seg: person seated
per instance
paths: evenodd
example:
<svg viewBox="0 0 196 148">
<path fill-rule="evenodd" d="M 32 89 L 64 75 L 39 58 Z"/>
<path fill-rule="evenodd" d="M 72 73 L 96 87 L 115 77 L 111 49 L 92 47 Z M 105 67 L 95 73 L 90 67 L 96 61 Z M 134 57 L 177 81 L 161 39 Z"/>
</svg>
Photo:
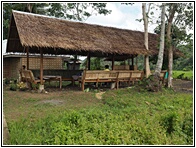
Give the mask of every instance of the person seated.
<svg viewBox="0 0 196 148">
<path fill-rule="evenodd" d="M 105 67 L 104 71 L 111 71 L 109 69 L 109 65 L 105 65 Z"/>
<path fill-rule="evenodd" d="M 104 71 L 111 71 L 109 69 L 109 65 L 105 65 L 105 67 Z M 107 87 L 107 84 L 109 83 L 105 82 L 104 85 L 104 87 Z"/>
</svg>

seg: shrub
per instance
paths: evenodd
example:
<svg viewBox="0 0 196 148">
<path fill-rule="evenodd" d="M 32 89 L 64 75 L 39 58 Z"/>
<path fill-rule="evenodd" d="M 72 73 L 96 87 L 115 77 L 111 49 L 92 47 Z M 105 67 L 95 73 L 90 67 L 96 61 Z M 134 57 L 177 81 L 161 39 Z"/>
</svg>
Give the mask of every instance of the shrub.
<svg viewBox="0 0 196 148">
<path fill-rule="evenodd" d="M 183 79 L 185 73 L 183 73 L 179 75 L 176 77 L 179 79 Z"/>
<path fill-rule="evenodd" d="M 31 85 L 33 90 L 35 90 L 39 88 L 39 85 L 37 84 L 32 83 L 32 85 Z"/>
<path fill-rule="evenodd" d="M 17 85 L 12 83 L 11 85 L 10 83 L 10 90 L 15 91 L 17 90 Z"/>
<path fill-rule="evenodd" d="M 160 80 L 159 76 L 155 75 L 152 75 L 147 78 L 145 78 L 141 81 L 143 82 L 140 82 L 140 86 L 149 91 L 156 92 L 161 91 L 162 90 L 162 86 L 159 82 L 159 78 Z"/>
<path fill-rule="evenodd" d="M 19 89 L 19 90 L 23 91 L 27 89 L 26 84 L 27 83 L 19 82 L 17 85 L 17 86 Z"/>
<path fill-rule="evenodd" d="M 6 78 L 5 80 L 5 84 L 10 84 L 10 79 Z"/>
</svg>

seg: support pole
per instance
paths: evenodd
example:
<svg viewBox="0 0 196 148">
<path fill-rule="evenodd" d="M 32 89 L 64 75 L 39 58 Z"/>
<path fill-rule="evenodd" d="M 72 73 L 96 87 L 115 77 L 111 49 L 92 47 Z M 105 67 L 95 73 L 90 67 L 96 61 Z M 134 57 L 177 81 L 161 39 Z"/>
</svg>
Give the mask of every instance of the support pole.
<svg viewBox="0 0 196 148">
<path fill-rule="evenodd" d="M 87 61 L 88 69 L 89 71 L 90 69 L 90 54 L 88 53 Z"/>
<path fill-rule="evenodd" d="M 43 85 L 43 51 L 44 50 L 40 49 L 40 75 L 41 85 Z"/>
<path fill-rule="evenodd" d="M 134 56 L 132 54 L 132 66 L 134 66 Z"/>
<path fill-rule="evenodd" d="M 76 68 L 77 55 L 74 56 L 74 57 L 73 70 L 77 69 Z"/>
<path fill-rule="evenodd" d="M 26 47 L 27 59 L 27 70 L 29 70 L 29 47 Z"/>
<path fill-rule="evenodd" d="M 112 55 L 112 70 L 114 70 L 114 55 Z"/>
<path fill-rule="evenodd" d="M 40 80 L 39 91 L 42 92 L 44 91 L 43 76 L 43 51 L 44 50 L 40 49 Z"/>
</svg>

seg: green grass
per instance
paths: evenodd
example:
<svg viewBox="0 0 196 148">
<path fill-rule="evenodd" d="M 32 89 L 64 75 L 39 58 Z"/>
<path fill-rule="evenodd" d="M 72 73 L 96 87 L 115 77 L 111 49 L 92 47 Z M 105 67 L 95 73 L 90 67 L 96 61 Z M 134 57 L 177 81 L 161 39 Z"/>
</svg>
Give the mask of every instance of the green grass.
<svg viewBox="0 0 196 148">
<path fill-rule="evenodd" d="M 173 71 L 173 78 L 178 79 L 192 80 L 193 80 L 193 71 Z"/>
<path fill-rule="evenodd" d="M 63 92 L 58 95 L 56 94 L 44 97 L 38 94 L 35 94 L 37 100 L 24 93 L 23 95 L 15 94 L 16 98 L 9 99 L 10 91 L 4 91 L 4 108 L 6 117 L 9 117 L 10 111 L 8 108 L 12 106 L 14 111 L 20 110 L 21 114 L 20 118 L 13 120 L 7 119 L 10 133 L 10 144 L 15 145 L 193 145 L 193 98 L 192 94 L 181 93 L 177 93 L 171 90 L 163 90 L 162 92 L 154 93 L 143 91 L 139 92 L 137 88 L 129 88 L 116 90 L 108 91 L 103 95 L 103 99 L 101 100 L 96 99 L 94 92 L 72 92 L 72 95 L 68 95 L 69 92 Z M 68 101 L 66 104 L 57 106 L 45 104 L 36 104 L 36 102 L 47 99 L 51 99 L 55 96 L 64 101 Z M 20 105 L 15 103 L 20 101 Z"/>
</svg>

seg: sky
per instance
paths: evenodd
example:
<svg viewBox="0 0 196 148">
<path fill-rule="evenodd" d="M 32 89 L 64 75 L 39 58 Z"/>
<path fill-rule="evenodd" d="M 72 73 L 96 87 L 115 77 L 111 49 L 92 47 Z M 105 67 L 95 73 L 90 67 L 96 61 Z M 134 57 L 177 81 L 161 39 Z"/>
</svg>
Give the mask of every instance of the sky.
<svg viewBox="0 0 196 148">
<path fill-rule="evenodd" d="M 86 21 L 86 23 L 97 24 L 105 26 L 115 27 L 124 29 L 128 29 L 140 31 L 144 31 L 143 21 L 141 22 L 135 20 L 138 19 L 142 19 L 142 3 L 135 3 L 132 5 L 127 5 L 119 3 L 114 3 L 109 2 L 111 3 L 107 3 L 107 7 L 105 7 L 109 10 L 112 10 L 111 14 L 104 16 L 105 15 L 100 15 L 94 16 L 96 15 L 89 17 Z M 154 28 L 158 25 L 157 24 L 153 24 L 155 25 L 149 23 L 149 29 L 148 31 L 152 33 L 154 32 Z M 156 18 L 160 15 L 160 11 L 158 9 L 154 14 Z"/>
</svg>

